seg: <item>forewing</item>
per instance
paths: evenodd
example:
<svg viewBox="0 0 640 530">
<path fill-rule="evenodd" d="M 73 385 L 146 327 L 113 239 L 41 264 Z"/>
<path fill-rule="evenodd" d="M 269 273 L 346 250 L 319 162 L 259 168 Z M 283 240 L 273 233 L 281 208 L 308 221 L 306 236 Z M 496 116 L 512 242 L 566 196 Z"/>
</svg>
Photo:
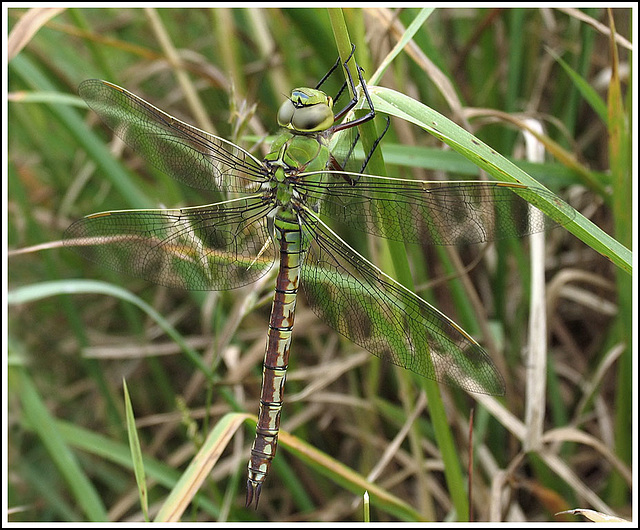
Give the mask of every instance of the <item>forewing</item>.
<svg viewBox="0 0 640 530">
<path fill-rule="evenodd" d="M 265 204 L 260 197 L 238 199 L 194 208 L 158 210 L 124 210 L 93 214 L 75 222 L 65 232 L 65 244 L 72 247 L 85 257 L 111 269 L 165 286 L 193 290 L 221 290 L 232 289 L 255 281 L 266 273 L 273 264 L 275 252 L 266 224 L 265 216 L 271 207 Z"/>
<path fill-rule="evenodd" d="M 432 306 L 390 278 L 345 243 L 309 210 L 301 212 L 307 255 L 302 271 L 302 284 L 308 301 L 315 313 L 337 331 L 380 358 L 436 381 L 461 387 L 466 391 L 500 395 L 505 392 L 502 378 L 484 349 L 454 323 Z"/>
<path fill-rule="evenodd" d="M 150 163 L 173 178 L 195 188 L 209 190 L 222 190 L 238 192 L 256 192 L 265 178 L 262 163 L 239 146 L 189 125 L 169 115 L 128 91 L 105 81 L 92 79 L 82 82 L 78 90 L 80 95 L 108 126 L 133 149 Z"/>
<path fill-rule="evenodd" d="M 575 211 L 550 192 L 510 183 L 476 181 L 460 182 L 432 181 L 416 181 L 367 175 L 347 174 L 326 170 L 322 184 L 303 179 L 296 186 L 305 192 L 310 203 L 318 202 L 321 213 L 359 230 L 399 241 L 445 245 L 487 242 L 505 238 L 525 236 L 560 225 L 531 204 L 543 196 L 554 201 L 566 216 L 565 225 L 575 216 Z"/>
</svg>

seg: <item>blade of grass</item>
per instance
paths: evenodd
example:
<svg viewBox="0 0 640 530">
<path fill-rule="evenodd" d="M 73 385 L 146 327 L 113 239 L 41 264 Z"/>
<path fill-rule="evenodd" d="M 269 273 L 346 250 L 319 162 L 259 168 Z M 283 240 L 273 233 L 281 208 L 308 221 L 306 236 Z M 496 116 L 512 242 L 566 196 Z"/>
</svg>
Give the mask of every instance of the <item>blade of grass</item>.
<svg viewBox="0 0 640 530">
<path fill-rule="evenodd" d="M 127 429 L 132 461 L 140 498 L 140 502 L 145 522 L 149 522 L 148 503 L 148 493 L 141 448 L 139 439 L 135 423 L 134 413 L 125 379 L 123 377 L 123 387 Z"/>
<path fill-rule="evenodd" d="M 408 96 L 383 87 L 369 87 L 371 97 L 376 109 L 411 122 L 421 127 L 447 144 L 500 181 L 514 182 L 545 189 L 542 185 L 521 169 L 449 119 Z M 561 201 L 557 203 L 541 196 L 534 205 L 552 218 L 564 225 L 572 233 L 593 249 L 602 254 L 627 273 L 632 273 L 632 255 L 631 251 L 583 216 L 574 210 L 574 219 L 568 223 L 566 204 Z"/>
<path fill-rule="evenodd" d="M 76 294 L 85 293 L 102 294 L 117 297 L 132 303 L 149 315 L 181 348 L 188 358 L 209 380 L 213 381 L 215 377 L 208 366 L 204 365 L 203 361 L 196 351 L 189 347 L 183 338 L 167 320 L 152 307 L 135 295 L 117 286 L 103 282 L 90 280 L 62 280 L 60 281 L 44 282 L 16 289 L 8 293 L 7 301 L 9 305 L 23 304 L 33 302 L 42 298 L 62 294 Z"/>
<path fill-rule="evenodd" d="M 363 519 L 365 523 L 369 523 L 370 521 L 370 499 L 368 491 L 365 490 L 363 497 L 363 505 L 364 515 Z"/>
<path fill-rule="evenodd" d="M 249 415 L 242 413 L 228 413 L 217 422 L 215 427 L 209 434 L 204 443 L 174 487 L 155 518 L 154 522 L 177 522 L 191 502 L 236 431 Z"/>
<path fill-rule="evenodd" d="M 26 370 L 13 367 L 9 379 L 17 390 L 22 406 L 25 420 L 38 436 L 45 447 L 56 467 L 68 485 L 76 501 L 89 521 L 98 522 L 105 522 L 109 521 L 107 512 L 96 489 L 86 473 L 80 466 L 65 437 L 60 432 L 55 419 L 48 411 L 39 393 Z"/>
<path fill-rule="evenodd" d="M 384 73 L 398 55 L 411 40 L 417 31 L 418 31 L 433 12 L 435 8 L 423 8 L 407 28 L 402 37 L 396 44 L 392 50 L 388 53 L 380 64 L 377 69 L 369 79 L 369 83 L 375 85 L 382 77 Z"/>
<path fill-rule="evenodd" d="M 572 80 L 575 86 L 586 101 L 605 123 L 607 123 L 609 118 L 606 104 L 599 95 L 595 89 L 566 62 L 550 48 L 546 47 L 548 52 L 561 66 Z"/>
<path fill-rule="evenodd" d="M 625 111 L 619 74 L 619 63 L 613 15 L 609 9 L 609 17 L 611 33 L 610 44 L 610 57 L 612 68 L 612 73 L 609 85 L 608 99 L 609 156 L 613 181 L 613 201 L 616 238 L 627 245 L 631 246 L 633 227 L 632 218 L 633 206 L 632 201 L 633 193 L 631 181 L 631 149 L 629 127 L 632 120 Z M 633 292 L 632 277 L 617 270 L 616 278 L 618 301 L 617 337 L 623 337 L 626 341 L 626 348 L 620 359 L 615 400 L 615 448 L 617 456 L 630 465 L 632 457 L 631 432 L 630 419 L 633 415 L 631 399 L 633 365 L 632 354 L 632 336 Z M 626 502 L 627 486 L 618 474 L 614 474 L 611 481 L 615 502 L 621 505 Z"/>
<path fill-rule="evenodd" d="M 455 445 L 437 383 L 434 381 L 420 378 L 420 383 L 425 389 L 428 399 L 431 418 L 433 422 L 437 442 L 443 459 L 445 476 L 450 494 L 455 507 L 458 520 L 465 521 L 468 517 L 468 506 L 460 464 Z M 409 289 L 414 290 L 412 277 L 407 257 L 407 253 L 403 243 L 385 238 L 383 245 L 387 250 L 386 260 L 393 265 L 395 279 Z M 339 10 L 329 10 L 339 50 L 343 53 L 344 43 L 348 41 L 348 36 Z M 373 120 L 360 127 L 365 152 L 369 152 L 378 137 Z M 382 175 L 387 175 L 380 149 L 375 149 L 367 166 L 373 174 Z M 411 427 L 410 438 L 414 456 L 417 460 L 419 465 L 422 459 L 417 428 Z M 409 382 L 410 375 L 405 371 L 397 370 L 398 378 L 402 387 L 405 391 L 401 393 L 406 399 L 410 399 Z M 428 490 L 423 488 L 421 496 L 428 495 Z M 406 401 L 404 404 L 406 411 L 411 407 Z"/>
</svg>

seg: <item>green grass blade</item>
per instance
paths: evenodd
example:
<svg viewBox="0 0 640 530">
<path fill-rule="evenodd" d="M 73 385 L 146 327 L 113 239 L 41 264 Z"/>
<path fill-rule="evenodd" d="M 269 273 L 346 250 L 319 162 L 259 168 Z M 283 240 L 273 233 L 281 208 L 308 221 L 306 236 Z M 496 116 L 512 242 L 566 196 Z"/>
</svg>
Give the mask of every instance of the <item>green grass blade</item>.
<svg viewBox="0 0 640 530">
<path fill-rule="evenodd" d="M 281 431 L 279 435 L 279 444 L 323 475 L 360 497 L 366 489 L 371 497 L 371 502 L 376 508 L 395 516 L 404 521 L 424 521 L 422 515 L 404 501 L 389 493 L 378 485 L 370 482 L 366 478 L 307 443 L 285 431 Z"/>
<path fill-rule="evenodd" d="M 610 52 L 612 67 L 612 75 L 609 83 L 608 102 L 609 156 L 613 181 L 613 199 L 616 238 L 631 247 L 633 236 L 633 217 L 632 154 L 630 125 L 633 121 L 631 114 L 632 102 L 627 103 L 629 110 L 625 109 L 620 76 L 618 52 L 614 37 L 616 33 L 612 15 L 609 11 L 609 20 L 611 29 Z M 626 463 L 630 465 L 632 461 L 632 442 L 628 434 L 630 425 L 629 418 L 633 416 L 632 393 L 633 354 L 632 339 L 633 292 L 632 277 L 617 271 L 616 278 L 619 308 L 617 326 L 620 336 L 625 338 L 626 348 L 621 357 L 617 380 L 615 402 L 615 424 L 614 429 L 616 454 Z M 627 486 L 619 474 L 615 474 L 611 481 L 612 495 L 617 503 L 624 504 Z"/>
<path fill-rule="evenodd" d="M 374 74 L 370 77 L 368 82 L 372 85 L 377 84 L 382 77 L 384 73 L 398 55 L 411 40 L 418 31 L 433 12 L 435 8 L 423 8 L 408 27 L 402 36 L 391 51 L 387 55 L 380 64 Z"/>
<path fill-rule="evenodd" d="M 149 523 L 148 502 L 148 494 L 141 448 L 139 439 L 135 423 L 135 418 L 127 386 L 123 378 L 123 388 L 127 428 L 132 461 L 140 498 L 140 503 L 145 521 Z"/>
<path fill-rule="evenodd" d="M 89 478 L 87 473 L 82 469 L 69 445 L 69 441 L 60 433 L 55 419 L 48 411 L 38 391 L 25 369 L 12 368 L 10 379 L 13 385 L 17 390 L 22 406 L 25 420 L 38 436 L 45 447 L 56 467 L 68 485 L 76 501 L 89 521 L 98 522 L 107 522 L 109 517 L 96 489 Z"/>
<path fill-rule="evenodd" d="M 514 182 L 540 188 L 545 188 L 524 171 L 449 119 L 417 101 L 405 95 L 383 87 L 370 87 L 371 96 L 377 110 L 411 122 L 421 127 L 447 144 L 500 181 Z M 566 224 L 567 229 L 586 244 L 606 257 L 626 272 L 631 274 L 632 266 L 632 255 L 630 250 L 610 236 L 586 218 L 577 212 L 573 221 L 568 224 L 564 209 L 545 197 L 539 197 L 539 201 L 534 205 L 546 214 L 562 224 Z"/>
<path fill-rule="evenodd" d="M 547 47 L 547 50 L 561 66 L 572 80 L 577 89 L 587 102 L 603 121 L 604 123 L 608 123 L 608 115 L 607 106 L 595 89 L 565 61 L 551 49 Z"/>
<path fill-rule="evenodd" d="M 213 381 L 214 376 L 211 372 L 210 368 L 205 365 L 197 352 L 187 345 L 183 338 L 167 320 L 152 307 L 141 299 L 130 292 L 117 286 L 103 282 L 90 280 L 66 280 L 60 281 L 44 282 L 16 289 L 8 293 L 8 305 L 22 304 L 36 301 L 45 297 L 63 294 L 93 293 L 117 297 L 132 303 L 137 306 L 150 316 L 182 349 L 189 359 L 205 375 Z"/>
</svg>

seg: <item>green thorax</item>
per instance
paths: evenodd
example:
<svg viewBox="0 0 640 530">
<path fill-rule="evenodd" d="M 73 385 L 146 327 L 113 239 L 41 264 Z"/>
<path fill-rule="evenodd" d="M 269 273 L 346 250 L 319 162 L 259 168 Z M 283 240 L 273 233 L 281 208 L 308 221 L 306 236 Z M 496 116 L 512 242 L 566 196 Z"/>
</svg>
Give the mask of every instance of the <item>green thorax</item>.
<svg viewBox="0 0 640 530">
<path fill-rule="evenodd" d="M 284 102 L 278 113 L 278 122 L 284 129 L 272 144 L 271 150 L 263 159 L 272 167 L 271 188 L 275 191 L 277 203 L 286 210 L 290 209 L 293 192 L 293 185 L 298 178 L 313 179 L 318 182 L 322 180 L 322 174 L 297 177 L 304 172 L 320 171 L 326 168 L 330 158 L 328 144 L 329 130 L 333 124 L 332 99 L 319 90 L 307 88 L 297 88 L 292 91 L 291 97 Z"/>
</svg>

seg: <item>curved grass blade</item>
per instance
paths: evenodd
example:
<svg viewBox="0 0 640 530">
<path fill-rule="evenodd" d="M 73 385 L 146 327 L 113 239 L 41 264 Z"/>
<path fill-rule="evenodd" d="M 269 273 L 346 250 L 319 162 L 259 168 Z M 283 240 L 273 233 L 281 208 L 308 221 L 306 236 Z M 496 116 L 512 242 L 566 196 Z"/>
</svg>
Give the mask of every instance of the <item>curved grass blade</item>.
<svg viewBox="0 0 640 530">
<path fill-rule="evenodd" d="M 140 442 L 135 423 L 135 417 L 126 381 L 123 377 L 123 388 L 127 428 L 128 435 L 133 467 L 140 498 L 141 508 L 145 522 L 149 522 L 148 503 L 148 492 Z"/>
<path fill-rule="evenodd" d="M 424 521 L 424 516 L 404 501 L 389 492 L 377 484 L 371 482 L 361 475 L 305 442 L 285 431 L 281 431 L 279 437 L 280 444 L 303 461 L 323 475 L 358 496 L 364 491 L 368 491 L 375 507 L 404 521 Z"/>
<path fill-rule="evenodd" d="M 446 117 L 408 96 L 387 88 L 376 86 L 369 86 L 369 93 L 377 111 L 383 112 L 411 122 L 421 127 L 447 144 L 500 181 L 513 182 L 529 186 L 528 190 L 545 189 L 524 171 Z M 605 256 L 628 273 L 632 272 L 632 254 L 630 250 L 610 236 L 579 213 L 575 213 L 571 221 L 566 218 L 566 204 L 554 196 L 539 195 L 534 205 L 562 225 L 588 245 Z"/>
</svg>

